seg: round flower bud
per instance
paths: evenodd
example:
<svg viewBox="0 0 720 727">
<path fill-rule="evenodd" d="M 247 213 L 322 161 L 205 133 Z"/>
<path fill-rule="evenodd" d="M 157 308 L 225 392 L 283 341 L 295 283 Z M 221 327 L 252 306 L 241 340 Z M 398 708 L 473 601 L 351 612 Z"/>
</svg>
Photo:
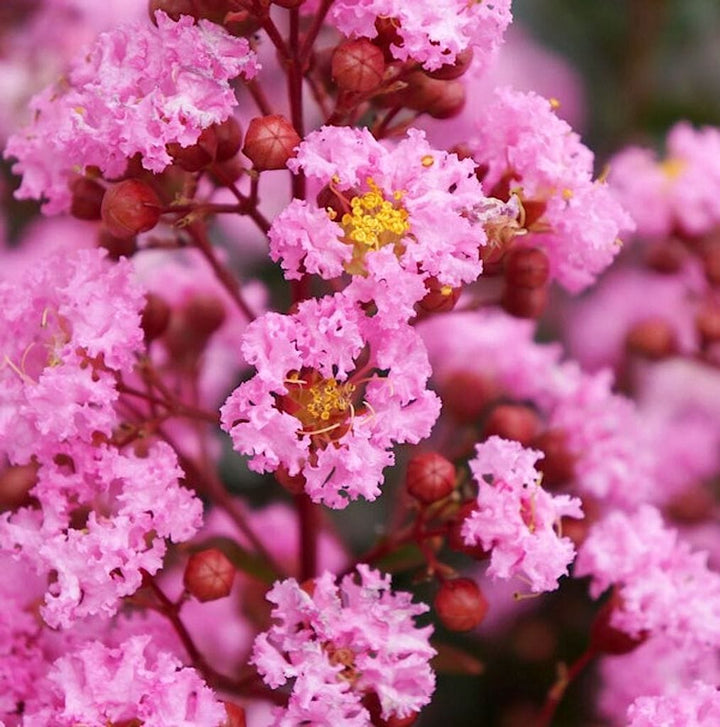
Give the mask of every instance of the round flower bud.
<svg viewBox="0 0 720 727">
<path fill-rule="evenodd" d="M 645 256 L 645 260 L 648 266 L 659 273 L 668 274 L 673 274 L 678 272 L 688 258 L 689 254 L 687 247 L 677 238 L 672 238 L 649 245 Z"/>
<path fill-rule="evenodd" d="M 173 158 L 176 164 L 186 171 L 191 172 L 195 172 L 199 171 L 212 163 L 215 158 L 218 144 L 214 125 L 203 130 L 195 144 L 184 148 L 177 143 L 171 143 L 167 145 L 167 151 Z"/>
<path fill-rule="evenodd" d="M 505 277 L 508 285 L 529 288 L 536 288 L 547 283 L 549 276 L 549 261 L 545 252 L 537 248 L 527 248 L 522 247 L 511 249 L 505 257 Z"/>
<path fill-rule="evenodd" d="M 0 472 L 0 512 L 18 507 L 25 503 L 29 492 L 36 483 L 38 467 L 32 463 L 24 465 L 10 465 Z"/>
<path fill-rule="evenodd" d="M 536 466 L 539 471 L 543 473 L 543 486 L 549 488 L 556 487 L 573 479 L 576 459 L 567 447 L 567 435 L 560 429 L 549 429 L 535 437 L 530 443 L 531 448 L 541 450 L 545 456 L 537 462 Z"/>
<path fill-rule="evenodd" d="M 470 631 L 479 625 L 483 620 L 488 610 L 488 603 L 479 588 L 473 580 L 466 578 L 457 578 L 443 582 L 434 600 L 434 608 L 442 624 L 451 631 Z"/>
<path fill-rule="evenodd" d="M 383 80 L 385 69 L 385 63 L 382 50 L 365 38 L 350 40 L 339 45 L 333 53 L 331 66 L 333 78 L 341 90 L 353 93 L 367 93 L 379 87 Z"/>
<path fill-rule="evenodd" d="M 418 304 L 418 308 L 424 313 L 429 314 L 439 312 L 448 312 L 454 308 L 460 296 L 461 289 L 443 285 L 433 276 L 425 280 L 425 286 L 428 291 L 425 296 Z"/>
<path fill-rule="evenodd" d="M 430 504 L 446 497 L 453 491 L 456 479 L 456 470 L 455 465 L 437 452 L 425 452 L 412 457 L 408 464 L 406 476 L 406 486 L 409 493 L 425 504 Z"/>
<path fill-rule="evenodd" d="M 72 196 L 70 212 L 75 217 L 82 220 L 95 221 L 101 219 L 101 207 L 105 191 L 104 187 L 94 180 L 83 177 L 78 177 L 72 181 L 70 185 Z"/>
<path fill-rule="evenodd" d="M 537 413 L 530 407 L 517 404 L 500 404 L 493 409 L 485 423 L 483 434 L 487 437 L 494 435 L 519 442 L 524 446 L 528 445 L 538 432 L 540 428 L 540 419 Z"/>
<path fill-rule="evenodd" d="M 542 286 L 534 288 L 529 288 L 506 286 L 502 297 L 501 304 L 504 309 L 512 315 L 521 318 L 539 318 L 546 309 L 548 300 L 548 286 Z"/>
<path fill-rule="evenodd" d="M 167 302 L 157 295 L 149 292 L 146 296 L 146 303 L 141 316 L 141 327 L 144 332 L 146 341 L 150 342 L 161 336 L 166 330 L 170 320 L 171 310 Z"/>
<path fill-rule="evenodd" d="M 590 633 L 590 648 L 602 654 L 617 655 L 623 655 L 632 652 L 646 640 L 649 632 L 643 632 L 637 636 L 633 636 L 616 628 L 611 625 L 612 616 L 615 610 L 621 607 L 620 598 L 613 594 L 610 598 L 599 610 L 591 626 Z"/>
<path fill-rule="evenodd" d="M 473 52 L 472 47 L 469 47 L 457 54 L 455 62 L 451 64 L 446 64 L 435 70 L 426 72 L 431 78 L 441 80 L 453 80 L 463 75 L 469 68 L 472 62 L 473 56 Z"/>
<path fill-rule="evenodd" d="M 631 327 L 626 336 L 626 347 L 628 352 L 639 355 L 652 360 L 660 360 L 676 353 L 678 349 L 677 339 L 674 330 L 668 322 L 660 318 L 652 318 L 637 323 Z"/>
<path fill-rule="evenodd" d="M 697 313 L 695 321 L 697 330 L 700 335 L 703 345 L 709 345 L 720 341 L 720 306 L 713 304 L 706 304 Z"/>
<path fill-rule="evenodd" d="M 102 219 L 108 231 L 114 236 L 120 238 L 127 238 L 152 229 L 157 223 L 161 214 L 159 198 L 149 185 L 137 179 L 127 179 L 109 187 L 105 193 L 102 203 L 101 211 Z"/>
<path fill-rule="evenodd" d="M 137 241 L 135 237 L 120 238 L 113 235 L 106 229 L 100 228 L 97 242 L 98 246 L 108 251 L 110 259 L 114 260 L 118 260 L 122 257 L 131 257 L 137 250 Z"/>
<path fill-rule="evenodd" d="M 226 318 L 226 309 L 221 299 L 215 295 L 198 293 L 191 298 L 185 307 L 184 316 L 187 327 L 195 333 L 208 338 L 221 327 Z"/>
<path fill-rule="evenodd" d="M 371 41 L 380 48 L 386 61 L 389 63 L 396 61 L 391 50 L 391 46 L 401 46 L 404 42 L 398 31 L 399 21 L 389 16 L 377 16 L 375 23 L 375 27 L 377 34 Z"/>
<path fill-rule="evenodd" d="M 447 544 L 454 551 L 462 553 L 476 560 L 485 560 L 491 553 L 484 549 L 479 543 L 474 545 L 467 545 L 462 536 L 462 527 L 465 520 L 477 509 L 477 502 L 473 500 L 463 503 L 455 515 L 448 531 Z"/>
<path fill-rule="evenodd" d="M 242 151 L 250 159 L 257 170 L 273 170 L 285 168 L 287 160 L 295 156 L 295 149 L 299 144 L 301 140 L 294 128 L 287 119 L 280 115 L 270 115 L 263 117 L 257 117 L 251 120 L 246 135 Z"/>
<path fill-rule="evenodd" d="M 445 119 L 455 116 L 460 113 L 465 103 L 465 87 L 460 81 L 444 81 L 431 78 L 422 71 L 411 73 L 407 80 L 408 86 L 402 93 L 402 98 L 406 106 L 411 109 L 427 113 L 434 118 Z"/>
<path fill-rule="evenodd" d="M 500 389 L 496 381 L 490 376 L 471 371 L 461 370 L 452 372 L 443 379 L 441 386 L 441 397 L 443 401 L 443 407 L 449 411 L 457 421 L 463 424 L 470 424 L 477 420 L 488 405 L 500 395 Z"/>
<path fill-rule="evenodd" d="M 235 574 L 235 567 L 223 552 L 216 548 L 208 548 L 192 555 L 189 559 L 185 569 L 183 580 L 186 590 L 201 602 L 205 602 L 219 599 L 228 596 L 231 591 Z"/>
<path fill-rule="evenodd" d="M 221 123 L 214 126 L 216 141 L 216 150 L 215 159 L 219 162 L 225 162 L 234 157 L 238 152 L 242 144 L 242 130 L 240 124 L 233 116 L 229 116 L 226 120 Z"/>
</svg>

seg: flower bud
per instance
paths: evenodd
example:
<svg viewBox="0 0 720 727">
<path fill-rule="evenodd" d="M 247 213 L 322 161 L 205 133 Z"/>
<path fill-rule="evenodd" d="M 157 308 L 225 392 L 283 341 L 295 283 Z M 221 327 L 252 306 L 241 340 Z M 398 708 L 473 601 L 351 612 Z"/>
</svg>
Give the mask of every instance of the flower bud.
<svg viewBox="0 0 720 727">
<path fill-rule="evenodd" d="M 505 277 L 508 285 L 529 288 L 536 288 L 546 284 L 549 277 L 549 261 L 545 252 L 537 248 L 527 248 L 522 247 L 511 249 L 505 257 Z"/>
<path fill-rule="evenodd" d="M 431 78 L 422 71 L 411 73 L 407 80 L 408 86 L 402 93 L 403 104 L 411 109 L 427 113 L 434 118 L 441 119 L 450 118 L 460 113 L 465 104 L 465 88 L 462 82 L 456 81 L 444 81 Z"/>
<path fill-rule="evenodd" d="M 470 631 L 479 625 L 483 620 L 488 610 L 488 603 L 479 588 L 473 580 L 466 578 L 457 578 L 443 582 L 434 600 L 434 608 L 442 624 L 451 631 Z"/>
<path fill-rule="evenodd" d="M 130 257 L 137 252 L 137 241 L 136 237 L 119 238 L 111 234 L 108 230 L 101 227 L 98 233 L 98 238 L 97 242 L 98 246 L 108 251 L 110 259 L 114 260 L 118 260 L 122 257 Z"/>
<path fill-rule="evenodd" d="M 714 517 L 715 503 L 715 497 L 709 488 L 700 484 L 694 484 L 680 492 L 667 504 L 667 513 L 677 522 L 692 525 L 701 523 L 710 520 Z"/>
<path fill-rule="evenodd" d="M 464 554 L 476 560 L 481 561 L 489 557 L 490 552 L 484 549 L 479 543 L 474 545 L 467 545 L 462 535 L 462 528 L 464 521 L 478 508 L 475 499 L 462 504 L 455 515 L 450 526 L 447 537 L 447 545 L 453 550 Z"/>
<path fill-rule="evenodd" d="M 385 64 L 382 50 L 365 38 L 359 39 L 346 41 L 338 46 L 333 53 L 331 66 L 333 78 L 341 90 L 360 94 L 371 92 L 381 85 L 385 71 Z"/>
<path fill-rule="evenodd" d="M 231 591 L 235 574 L 235 567 L 223 552 L 217 548 L 209 548 L 193 554 L 189 559 L 185 569 L 183 580 L 186 590 L 201 602 L 205 602 L 219 599 L 228 596 Z"/>
<path fill-rule="evenodd" d="M 155 15 L 156 11 L 161 10 L 166 13 L 169 17 L 175 21 L 179 20 L 181 15 L 194 15 L 195 11 L 195 4 L 194 0 L 150 0 L 148 6 L 150 18 L 155 22 Z"/>
<path fill-rule="evenodd" d="M 539 318 L 545 310 L 548 300 L 548 287 L 544 286 L 533 288 L 529 288 L 506 286 L 501 302 L 503 308 L 512 315 L 521 318 Z"/>
<path fill-rule="evenodd" d="M 645 258 L 647 265 L 654 270 L 660 273 L 667 274 L 673 274 L 679 271 L 687 259 L 689 254 L 686 246 L 678 238 L 671 238 L 648 246 Z"/>
<path fill-rule="evenodd" d="M 145 335 L 145 340 L 149 342 L 161 336 L 166 330 L 170 320 L 171 310 L 168 304 L 159 296 L 153 293 L 148 293 L 146 296 L 146 303 L 141 316 L 141 326 Z"/>
<path fill-rule="evenodd" d="M 215 295 L 210 294 L 196 293 L 187 303 L 184 310 L 184 316 L 187 327 L 195 333 L 208 338 L 220 328 L 226 319 L 226 309 L 221 299 Z"/>
<path fill-rule="evenodd" d="M 532 448 L 541 450 L 545 456 L 537 462 L 537 469 L 543 473 L 543 486 L 548 488 L 557 487 L 574 478 L 576 457 L 568 449 L 566 433 L 559 429 L 549 429 L 534 438 L 530 443 Z"/>
<path fill-rule="evenodd" d="M 429 314 L 439 312 L 448 312 L 454 308 L 460 296 L 461 289 L 443 285 L 434 276 L 429 278 L 424 282 L 428 292 L 418 304 L 418 308 L 423 312 Z"/>
<path fill-rule="evenodd" d="M 500 395 L 500 389 L 496 381 L 488 375 L 472 371 L 460 370 L 452 372 L 444 378 L 441 387 L 441 394 L 444 410 L 449 411 L 460 424 L 469 424 L 475 422 L 489 404 Z"/>
<path fill-rule="evenodd" d="M 441 80 L 453 80 L 463 75 L 470 67 L 474 55 L 472 47 L 469 47 L 457 54 L 456 59 L 453 63 L 444 65 L 437 69 L 432 71 L 428 71 L 427 75 L 434 79 Z"/>
<path fill-rule="evenodd" d="M 0 472 L 0 512 L 6 510 L 15 508 L 25 503 L 29 492 L 36 483 L 38 467 L 34 464 L 25 465 L 10 465 Z"/>
<path fill-rule="evenodd" d="M 78 177 L 72 181 L 70 185 L 72 196 L 70 212 L 75 217 L 82 220 L 95 221 L 101 219 L 101 207 L 105 191 L 104 187 L 94 180 L 84 177 Z"/>
<path fill-rule="evenodd" d="M 483 434 L 487 437 L 494 435 L 507 439 L 520 442 L 523 446 L 527 446 L 540 430 L 540 419 L 537 413 L 530 407 L 517 404 L 500 404 L 493 409 L 485 423 Z"/>
<path fill-rule="evenodd" d="M 621 599 L 613 593 L 609 600 L 600 608 L 591 626 L 590 633 L 590 648 L 602 654 L 617 655 L 623 655 L 632 652 L 646 640 L 649 632 L 643 632 L 636 636 L 631 635 L 611 625 L 612 615 L 621 605 Z"/>
<path fill-rule="evenodd" d="M 629 353 L 635 354 L 653 360 L 660 360 L 677 353 L 678 347 L 675 331 L 668 322 L 660 318 L 652 318 L 637 323 L 631 327 L 626 336 L 626 347 Z"/>
<path fill-rule="evenodd" d="M 159 198 L 149 185 L 137 179 L 127 179 L 109 187 L 105 193 L 102 203 L 101 211 L 102 219 L 108 231 L 114 236 L 120 238 L 127 238 L 152 229 L 157 223 L 161 215 Z"/>
<path fill-rule="evenodd" d="M 706 346 L 720 341 L 720 305 L 710 303 L 701 307 L 696 316 L 695 323 L 703 345 Z"/>
<path fill-rule="evenodd" d="M 191 172 L 195 172 L 199 171 L 212 163 L 215 158 L 218 144 L 214 125 L 203 130 L 195 144 L 185 147 L 180 146 L 178 143 L 171 143 L 167 144 L 167 151 L 173 158 L 176 164 L 186 171 Z"/>
<path fill-rule="evenodd" d="M 391 46 L 402 46 L 403 40 L 398 31 L 399 21 L 394 18 L 387 16 L 377 16 L 375 23 L 375 27 L 377 34 L 371 41 L 380 48 L 387 63 L 396 61 L 391 50 Z"/>
<path fill-rule="evenodd" d="M 415 455 L 411 458 L 408 464 L 406 476 L 406 487 L 409 493 L 425 504 L 430 504 L 446 497 L 453 491 L 456 479 L 456 468 L 451 462 L 437 452 L 426 452 Z"/>
<path fill-rule="evenodd" d="M 243 148 L 243 152 L 252 162 L 255 168 L 261 171 L 267 170 L 284 169 L 289 158 L 295 157 L 295 149 L 301 141 L 299 136 L 289 121 L 280 115 L 271 115 L 263 117 L 256 117 L 251 120 L 247 131 Z"/>
<path fill-rule="evenodd" d="M 242 146 L 242 130 L 240 124 L 233 116 L 229 116 L 226 120 L 214 127 L 216 140 L 216 150 L 215 159 L 219 162 L 224 162 L 234 158 Z"/>
</svg>

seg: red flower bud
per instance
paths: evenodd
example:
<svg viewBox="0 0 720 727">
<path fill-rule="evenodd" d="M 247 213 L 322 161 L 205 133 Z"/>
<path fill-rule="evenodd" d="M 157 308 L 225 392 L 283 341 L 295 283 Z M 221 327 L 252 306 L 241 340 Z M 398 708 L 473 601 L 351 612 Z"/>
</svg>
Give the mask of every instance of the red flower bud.
<svg viewBox="0 0 720 727">
<path fill-rule="evenodd" d="M 105 193 L 102 203 L 101 211 L 102 219 L 108 231 L 114 236 L 120 238 L 127 238 L 152 229 L 157 223 L 161 215 L 159 198 L 149 185 L 137 179 L 127 179 L 109 187 Z"/>
<path fill-rule="evenodd" d="M 429 314 L 439 312 L 448 312 L 454 308 L 460 296 L 461 289 L 440 284 L 434 276 L 429 278 L 425 282 L 425 286 L 428 291 L 425 296 L 418 304 L 420 311 Z"/>
<path fill-rule="evenodd" d="M 501 302 L 504 309 L 512 315 L 521 318 L 539 318 L 542 314 L 547 306 L 548 298 L 548 288 L 544 286 L 533 288 L 529 288 L 506 286 Z"/>
<path fill-rule="evenodd" d="M 183 169 L 189 172 L 195 172 L 199 171 L 212 163 L 215 158 L 217 149 L 217 140 L 215 126 L 210 126 L 201 133 L 196 143 L 190 146 L 184 147 L 177 143 L 171 143 L 167 145 L 167 150 L 177 164 Z"/>
<path fill-rule="evenodd" d="M 205 602 L 219 599 L 228 596 L 231 591 L 235 574 L 235 567 L 223 552 L 216 548 L 209 548 L 191 555 L 185 569 L 183 581 L 186 590 L 201 602 Z"/>
<path fill-rule="evenodd" d="M 162 335 L 167 328 L 170 320 L 171 310 L 168 304 L 159 296 L 153 293 L 148 293 L 146 296 L 146 303 L 141 315 L 141 326 L 144 332 L 146 341 L 151 341 Z"/>
<path fill-rule="evenodd" d="M 512 248 L 505 257 L 505 277 L 508 285 L 529 288 L 536 288 L 546 284 L 549 277 L 549 261 L 545 252 L 537 248 L 520 248 Z"/>
<path fill-rule="evenodd" d="M 426 72 L 431 78 L 439 80 L 452 80 L 461 76 L 469 69 L 474 55 L 471 47 L 469 47 L 457 54 L 455 62 L 451 64 L 446 64 L 435 70 Z"/>
<path fill-rule="evenodd" d="M 25 502 L 32 487 L 36 484 L 38 467 L 32 463 L 25 465 L 10 465 L 0 472 L 0 512 L 9 509 L 13 509 L 21 505 Z"/>
<path fill-rule="evenodd" d="M 198 293 L 189 300 L 184 310 L 184 316 L 187 327 L 196 333 L 207 338 L 220 328 L 226 318 L 226 310 L 222 300 L 215 295 Z"/>
<path fill-rule="evenodd" d="M 70 212 L 76 218 L 83 220 L 95 221 L 101 219 L 101 207 L 105 191 L 104 187 L 94 180 L 83 177 L 78 177 L 72 181 L 70 185 L 72 196 Z"/>
<path fill-rule="evenodd" d="M 454 631 L 468 631 L 473 629 L 481 623 L 488 610 L 488 603 L 479 588 L 473 580 L 466 578 L 458 578 L 443 582 L 434 600 L 434 608 L 440 620 L 447 629 Z"/>
<path fill-rule="evenodd" d="M 660 360 L 676 353 L 678 349 L 677 338 L 671 325 L 666 321 L 660 318 L 652 318 L 637 323 L 631 327 L 626 336 L 626 345 L 628 352 L 653 360 Z"/>
<path fill-rule="evenodd" d="M 500 389 L 496 381 L 489 376 L 474 372 L 462 370 L 453 372 L 444 378 L 441 387 L 441 397 L 443 401 L 443 405 L 461 424 L 469 424 L 478 419 L 488 404 L 499 396 Z"/>
<path fill-rule="evenodd" d="M 135 237 L 130 237 L 120 238 L 113 235 L 106 229 L 101 227 L 99 230 L 97 243 L 99 247 L 107 250 L 110 258 L 114 260 L 118 260 L 122 257 L 131 257 L 137 250 L 137 241 Z"/>
<path fill-rule="evenodd" d="M 543 474 L 543 486 L 549 488 L 556 487 L 565 483 L 573 478 L 576 458 L 569 450 L 567 444 L 567 435 L 560 429 L 549 429 L 534 438 L 530 444 L 532 448 L 541 450 L 545 455 L 544 459 L 539 460 L 536 466 Z"/>
<path fill-rule="evenodd" d="M 423 72 L 418 71 L 407 77 L 408 87 L 401 92 L 401 96 L 404 103 L 408 108 L 427 113 L 434 118 L 445 119 L 455 116 L 460 113 L 465 103 L 465 87 L 460 81 L 444 81 L 431 78 Z"/>
<path fill-rule="evenodd" d="M 226 120 L 214 127 L 217 145 L 215 158 L 219 162 L 224 162 L 234 157 L 238 152 L 242 144 L 242 130 L 240 124 L 233 116 L 229 116 Z"/>
<path fill-rule="evenodd" d="M 622 655 L 632 652 L 648 638 L 648 632 L 643 632 L 636 636 L 631 635 L 618 629 L 611 625 L 612 615 L 621 605 L 621 599 L 614 594 L 599 610 L 591 627 L 590 634 L 590 647 L 601 654 Z"/>
<path fill-rule="evenodd" d="M 697 313 L 695 322 L 697 330 L 700 335 L 703 345 L 709 345 L 720 341 L 720 305 L 714 304 L 706 304 Z"/>
<path fill-rule="evenodd" d="M 385 69 L 385 63 L 382 51 L 366 38 L 344 42 L 335 49 L 332 58 L 332 76 L 340 89 L 353 93 L 367 93 L 379 87 L 383 80 Z"/>
<path fill-rule="evenodd" d="M 408 464 L 406 478 L 406 486 L 409 493 L 425 504 L 430 504 L 446 497 L 453 491 L 456 479 L 456 468 L 451 462 L 437 452 L 425 452 L 412 457 Z"/>
<path fill-rule="evenodd" d="M 252 162 L 255 168 L 262 171 L 266 170 L 283 169 L 289 159 L 295 156 L 295 149 L 301 140 L 294 128 L 287 119 L 280 115 L 271 115 L 263 117 L 257 117 L 251 120 L 246 134 L 243 152 Z"/>
<path fill-rule="evenodd" d="M 540 420 L 538 414 L 529 407 L 517 404 L 500 404 L 493 409 L 486 422 L 483 431 L 486 437 L 493 435 L 519 442 L 526 447 L 537 433 L 540 427 Z"/>
<path fill-rule="evenodd" d="M 480 544 L 472 545 L 467 545 L 462 536 L 462 527 L 464 522 L 472 513 L 477 507 L 477 503 L 473 500 L 464 503 L 455 515 L 448 531 L 447 544 L 454 551 L 462 553 L 476 560 L 481 561 L 489 557 L 490 552 L 484 549 Z"/>
</svg>

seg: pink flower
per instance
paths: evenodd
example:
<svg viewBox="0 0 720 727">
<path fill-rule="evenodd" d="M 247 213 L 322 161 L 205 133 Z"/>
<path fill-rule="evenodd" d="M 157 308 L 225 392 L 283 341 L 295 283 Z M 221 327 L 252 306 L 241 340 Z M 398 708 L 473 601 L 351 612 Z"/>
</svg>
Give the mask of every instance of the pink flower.
<svg viewBox="0 0 720 727">
<path fill-rule="evenodd" d="M 492 552 L 488 574 L 505 580 L 517 575 L 528 582 L 533 592 L 556 590 L 560 576 L 567 574 L 567 567 L 574 559 L 574 547 L 569 538 L 559 536 L 560 517 L 583 518 L 579 499 L 563 495 L 552 496 L 540 487 L 541 476 L 534 466 L 535 462 L 543 456 L 540 452 L 523 448 L 519 443 L 493 436 L 476 446 L 476 456 L 469 464 L 478 486 L 477 507 L 463 523 L 462 534 L 466 545 L 479 545 Z"/>
<path fill-rule="evenodd" d="M 256 638 L 252 659 L 266 683 L 274 689 L 294 679 L 288 708 L 276 714 L 275 725 L 293 725 L 305 723 L 316 725 L 369 725 L 369 715 L 361 701 L 366 694 L 375 694 L 379 700 L 383 719 L 407 717 L 427 704 L 434 689 L 434 676 L 427 661 L 436 653 L 428 641 L 432 627 L 416 628 L 413 617 L 428 611 L 424 604 L 413 604 L 409 593 L 390 591 L 390 578 L 362 564 L 357 567 L 360 582 L 352 575 L 345 576 L 338 587 L 332 574 L 327 572 L 303 588 L 293 579 L 276 583 L 266 598 L 276 605 L 271 614 L 277 623 Z"/>
<path fill-rule="evenodd" d="M 328 20 L 348 37 L 364 37 L 373 38 L 377 35 L 376 20 L 390 18 L 402 42 L 389 46 L 394 58 L 401 60 L 413 59 L 429 70 L 453 64 L 461 51 L 472 48 L 479 57 L 483 67 L 487 67 L 502 43 L 504 31 L 513 19 L 510 10 L 511 0 L 495 0 L 488 2 L 469 3 L 465 0 L 418 0 L 408 3 L 397 0 L 337 0 L 330 8 Z"/>
<path fill-rule="evenodd" d="M 5 154 L 18 160 L 14 167 L 15 172 L 24 176 L 17 194 L 19 198 L 47 199 L 43 210 L 49 214 L 67 210 L 71 200 L 68 182 L 73 174 L 92 166 L 98 167 L 108 179 L 124 174 L 128 159 L 139 153 L 145 169 L 158 173 L 172 162 L 165 145 L 173 142 L 185 147 L 195 143 L 203 129 L 227 118 L 238 101 L 228 81 L 240 75 L 251 79 L 258 70 L 258 65 L 246 39 L 229 36 L 219 25 L 185 16 L 175 23 L 159 10 L 156 15 L 157 27 L 146 21 L 131 23 L 100 35 L 91 50 L 77 59 L 65 81 L 47 89 L 33 99 L 34 121 L 27 129 L 9 140 Z"/>
<path fill-rule="evenodd" d="M 613 612 L 611 624 L 634 637 L 643 632 L 662 633 L 689 650 L 720 646 L 720 575 L 707 567 L 707 553 L 693 552 L 687 544 L 679 539 L 676 531 L 665 526 L 659 512 L 651 506 L 643 506 L 630 515 L 615 510 L 594 525 L 579 551 L 575 569 L 575 576 L 591 575 L 590 594 L 596 598 L 611 585 L 616 585 L 622 606 Z"/>
<path fill-rule="evenodd" d="M 313 500 L 340 509 L 359 496 L 372 500 L 378 496 L 383 469 L 395 461 L 391 449 L 395 442 L 417 442 L 428 434 L 439 412 L 439 399 L 425 387 L 430 371 L 424 348 L 413 329 L 406 325 L 389 333 L 376 318 L 367 318 L 355 303 L 340 295 L 303 302 L 293 316 L 269 313 L 249 325 L 242 348 L 246 360 L 256 368 L 257 374 L 234 391 L 221 410 L 223 428 L 230 433 L 236 450 L 251 456 L 248 466 L 257 471 L 273 471 L 282 465 L 292 477 L 300 473 L 306 478 L 305 489 Z"/>
<path fill-rule="evenodd" d="M 152 648 L 150 636 L 133 636 L 117 648 L 110 648 L 98 642 L 92 643 L 57 659 L 49 671 L 44 684 L 43 703 L 24 714 L 22 727 L 45 727 L 50 724 L 60 727 L 74 727 L 79 724 L 96 725 L 117 724 L 136 720 L 146 727 L 217 727 L 226 717 L 225 709 L 194 669 L 185 666 L 172 654 Z"/>
<path fill-rule="evenodd" d="M 713 727 L 720 723 L 720 693 L 716 686 L 696 681 L 691 687 L 670 696 L 644 697 L 638 698 L 628 709 L 628 727 L 655 727 L 660 724 L 666 727 Z"/>
<path fill-rule="evenodd" d="M 281 259 L 287 278 L 298 278 L 307 271 L 330 279 L 347 272 L 355 276 L 362 290 L 351 286 L 347 293 L 364 301 L 373 300 L 369 282 L 364 287 L 361 278 L 365 276 L 371 281 L 395 276 L 394 296 L 409 307 L 424 295 L 423 281 L 433 275 L 442 285 L 453 287 L 474 281 L 482 271 L 478 249 L 487 242 L 483 226 L 473 219 L 472 211 L 486 201 L 471 162 L 430 147 L 421 131 L 410 130 L 407 137 L 391 149 L 375 140 L 368 130 L 345 127 L 324 127 L 307 136 L 298 148 L 297 157 L 288 164 L 296 172 L 303 171 L 307 177 L 325 187 L 323 194 L 333 206 L 324 207 L 296 199 L 276 218 L 269 234 L 273 260 Z"/>
<path fill-rule="evenodd" d="M 603 269 L 607 267 L 619 250 L 618 236 L 634 228 L 632 221 L 605 184 L 592 179 L 593 155 L 567 123 L 555 115 L 551 102 L 533 93 L 522 93 L 506 88 L 496 90 L 494 102 L 487 104 L 477 120 L 476 135 L 469 143 L 476 162 L 487 171 L 483 183 L 486 193 L 504 199 L 509 195 L 516 194 L 528 213 L 524 234 L 516 244 L 542 247 L 548 254 L 552 276 L 570 291 L 575 292 L 587 287 Z"/>
</svg>

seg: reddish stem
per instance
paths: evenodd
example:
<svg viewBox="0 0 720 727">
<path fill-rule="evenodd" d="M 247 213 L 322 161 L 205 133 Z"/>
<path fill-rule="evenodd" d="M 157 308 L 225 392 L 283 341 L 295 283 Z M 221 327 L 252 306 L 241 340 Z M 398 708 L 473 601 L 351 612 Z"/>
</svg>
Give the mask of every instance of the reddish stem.
<svg viewBox="0 0 720 727">
<path fill-rule="evenodd" d="M 317 575 L 317 568 L 319 521 L 319 509 L 310 499 L 308 495 L 302 493 L 296 496 L 296 505 L 298 514 L 299 526 L 300 577 L 301 582 L 313 578 Z"/>
</svg>

